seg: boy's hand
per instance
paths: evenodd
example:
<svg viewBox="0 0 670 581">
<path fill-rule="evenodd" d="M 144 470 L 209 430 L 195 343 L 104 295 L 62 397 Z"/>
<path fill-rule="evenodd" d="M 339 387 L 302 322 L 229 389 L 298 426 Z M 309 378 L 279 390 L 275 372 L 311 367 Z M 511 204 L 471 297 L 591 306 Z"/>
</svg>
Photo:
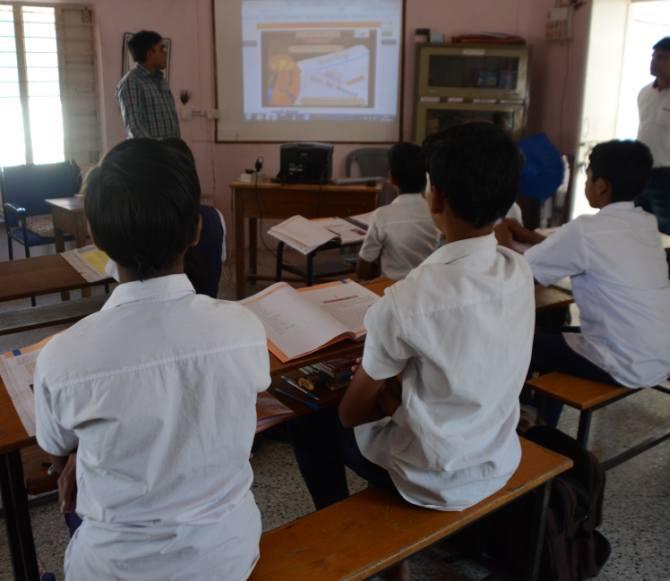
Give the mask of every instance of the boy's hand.
<svg viewBox="0 0 670 581">
<path fill-rule="evenodd" d="M 76 505 L 76 454 L 71 454 L 68 459 L 58 479 L 58 486 L 60 509 L 61 513 L 71 513 L 75 511 Z"/>
<path fill-rule="evenodd" d="M 511 227 L 507 220 L 502 220 L 495 226 L 494 231 L 497 241 L 500 245 L 508 248 L 512 248 L 512 244 L 514 240 L 514 238 Z"/>
</svg>

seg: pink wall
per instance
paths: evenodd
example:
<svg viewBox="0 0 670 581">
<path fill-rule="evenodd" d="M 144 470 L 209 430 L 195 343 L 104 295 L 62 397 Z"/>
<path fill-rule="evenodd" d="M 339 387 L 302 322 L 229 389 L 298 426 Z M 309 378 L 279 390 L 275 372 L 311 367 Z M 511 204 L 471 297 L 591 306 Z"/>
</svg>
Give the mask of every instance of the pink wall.
<svg viewBox="0 0 670 581">
<path fill-rule="evenodd" d="M 554 0 L 407 0 L 404 106 L 404 130 L 406 139 L 411 139 L 414 86 L 414 28 L 430 27 L 449 36 L 466 32 L 495 31 L 524 36 L 532 46 L 531 108 L 528 121 L 531 131 L 544 131 L 565 151 L 572 152 L 576 142 L 586 47 L 588 7 L 576 12 L 574 25 L 575 37 L 571 43 L 547 44 L 544 40 L 544 24 L 547 10 L 554 5 Z M 187 88 L 193 95 L 191 106 L 195 109 L 214 109 L 213 47 L 211 0 L 88 0 L 95 8 L 98 27 L 102 116 L 105 146 L 109 147 L 125 137 L 114 92 L 121 70 L 121 45 L 123 33 L 144 28 L 155 29 L 174 42 L 170 84 L 174 92 Z M 229 184 L 261 154 L 265 157 L 267 174 L 275 174 L 278 169 L 278 146 L 253 144 L 213 144 L 214 122 L 198 118 L 181 124 L 183 135 L 195 152 L 204 191 L 214 193 L 218 207 L 229 211 Z M 335 152 L 335 174 L 343 174 L 343 156 L 356 145 L 339 145 Z"/>
</svg>

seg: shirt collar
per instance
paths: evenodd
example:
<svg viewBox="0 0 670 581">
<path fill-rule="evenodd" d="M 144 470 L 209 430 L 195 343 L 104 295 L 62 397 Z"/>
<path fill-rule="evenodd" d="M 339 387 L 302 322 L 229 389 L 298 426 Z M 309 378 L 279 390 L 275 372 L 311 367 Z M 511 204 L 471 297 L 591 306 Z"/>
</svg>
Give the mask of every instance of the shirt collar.
<svg viewBox="0 0 670 581">
<path fill-rule="evenodd" d="M 435 250 L 418 268 L 432 264 L 448 264 L 473 255 L 480 255 L 483 257 L 491 257 L 495 256 L 497 249 L 497 243 L 494 233 L 491 234 L 449 243 Z"/>
<path fill-rule="evenodd" d="M 414 203 L 418 200 L 422 200 L 426 204 L 424 196 L 420 193 L 404 193 L 398 195 L 393 201 L 392 199 L 391 205 L 401 205 L 405 204 Z"/>
<path fill-rule="evenodd" d="M 153 78 L 163 78 L 163 73 L 159 70 L 155 71 L 151 71 L 142 65 L 138 63 L 136 66 L 137 71 L 144 77 Z"/>
<path fill-rule="evenodd" d="M 633 210 L 635 206 L 633 201 L 625 201 L 621 202 L 617 202 L 609 204 L 601 209 L 598 214 L 610 214 L 608 213 L 624 210 Z"/>
<path fill-rule="evenodd" d="M 126 283 L 118 285 L 105 303 L 102 310 L 110 309 L 127 304 L 146 301 L 162 301 L 175 300 L 191 294 L 195 294 L 194 288 L 185 274 L 177 274 Z"/>
</svg>

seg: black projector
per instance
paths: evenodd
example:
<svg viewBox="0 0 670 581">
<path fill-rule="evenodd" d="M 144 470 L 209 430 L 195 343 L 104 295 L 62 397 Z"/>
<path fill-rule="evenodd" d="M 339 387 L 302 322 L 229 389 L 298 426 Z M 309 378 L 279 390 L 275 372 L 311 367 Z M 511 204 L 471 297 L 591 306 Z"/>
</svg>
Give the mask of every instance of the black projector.
<svg viewBox="0 0 670 581">
<path fill-rule="evenodd" d="M 330 182 L 332 174 L 332 166 L 333 146 L 328 144 L 312 142 L 281 144 L 280 153 L 280 170 L 277 180 L 282 183 L 305 184 L 325 184 Z"/>
</svg>

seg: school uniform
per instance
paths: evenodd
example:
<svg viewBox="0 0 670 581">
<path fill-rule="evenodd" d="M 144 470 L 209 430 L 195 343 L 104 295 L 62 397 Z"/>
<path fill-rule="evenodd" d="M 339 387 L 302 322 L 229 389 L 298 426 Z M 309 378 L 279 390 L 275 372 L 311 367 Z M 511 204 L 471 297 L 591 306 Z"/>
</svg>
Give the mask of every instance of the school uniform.
<svg viewBox="0 0 670 581">
<path fill-rule="evenodd" d="M 118 285 L 100 312 L 86 318 L 51 340 L 39 356 L 35 376 L 37 441 L 51 455 L 64 456 L 77 449 L 77 513 L 84 519 L 65 552 L 65 570 L 68 580 L 155 579 L 246 579 L 256 563 L 261 529 L 260 515 L 250 489 L 253 477 L 249 457 L 256 426 L 256 397 L 270 382 L 265 333 L 259 319 L 240 305 L 197 295 L 185 275 L 175 275 Z"/>
<path fill-rule="evenodd" d="M 670 167 L 670 89 L 659 90 L 656 86 L 656 81 L 642 88 L 638 96 L 639 125 L 637 139 L 648 146 L 654 159 L 654 167 Z"/>
<path fill-rule="evenodd" d="M 366 262 L 374 262 L 381 257 L 381 274 L 392 280 L 399 280 L 405 277 L 408 272 L 420 264 L 437 248 L 440 242 L 440 233 L 433 221 L 425 198 L 420 194 L 401 194 L 388 205 L 375 209 L 367 233 L 358 256 Z"/>
<path fill-rule="evenodd" d="M 615 383 L 632 388 L 652 386 L 666 379 L 670 373 L 670 284 L 665 254 L 654 216 L 628 202 L 618 202 L 606 206 L 593 216 L 581 216 L 565 225 L 543 242 L 527 251 L 525 255 L 538 282 L 547 286 L 566 276 L 571 276 L 574 299 L 580 311 L 581 333 L 564 333 L 562 339 L 569 351 L 609 375 Z M 552 360 L 552 354 L 534 351 L 533 359 Z M 552 370 L 585 375 L 578 370 L 570 368 Z M 564 356 L 555 351 L 554 358 L 558 365 Z M 569 352 L 565 357 L 578 362 Z"/>
<path fill-rule="evenodd" d="M 534 322 L 534 289 L 531 271 L 522 255 L 498 246 L 493 234 L 452 243 L 439 248 L 407 277 L 386 290 L 385 296 L 369 309 L 364 322 L 367 330 L 362 366 L 373 379 L 380 380 L 402 375 L 402 403 L 392 417 L 358 426 L 354 430 L 356 450 L 344 450 L 340 460 L 360 473 L 360 460 L 351 464 L 350 459 L 361 455 L 376 472 L 369 480 L 380 482 L 382 470 L 405 501 L 437 510 L 464 510 L 502 488 L 518 467 L 521 451 L 516 429 L 519 417 L 519 398 L 530 359 Z M 295 455 L 315 501 L 337 500 L 340 493 L 329 483 L 338 482 L 334 468 L 324 477 L 323 436 L 311 439 L 304 432 Z M 346 442 L 346 436 L 340 438 L 340 446 Z M 339 459 L 330 457 L 331 465 Z"/>
</svg>

